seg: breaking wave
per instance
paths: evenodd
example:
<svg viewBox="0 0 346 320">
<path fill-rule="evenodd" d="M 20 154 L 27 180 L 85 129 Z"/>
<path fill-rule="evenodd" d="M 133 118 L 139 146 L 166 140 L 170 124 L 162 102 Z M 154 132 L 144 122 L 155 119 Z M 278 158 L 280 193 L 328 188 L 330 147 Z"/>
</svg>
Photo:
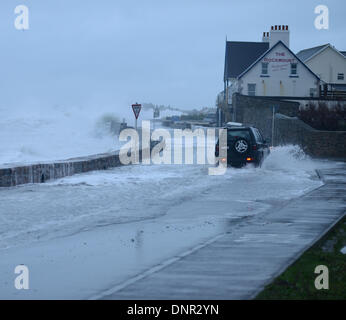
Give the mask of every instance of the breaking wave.
<svg viewBox="0 0 346 320">
<path fill-rule="evenodd" d="M 263 168 L 267 170 L 278 171 L 291 172 L 297 174 L 315 171 L 320 164 L 319 164 L 306 154 L 299 146 L 295 145 L 287 145 L 285 146 L 280 146 L 272 148 L 271 152 L 267 159 L 263 162 Z"/>
<path fill-rule="evenodd" d="M 81 107 L 66 107 L 56 106 L 49 108 L 30 108 L 30 112 L 24 112 L 24 110 L 17 110 L 5 109 L 4 116 L 0 120 L 0 164 L 11 163 L 26 163 L 40 161 L 60 160 L 69 158 L 113 151 L 119 149 L 119 143 L 116 134 L 118 132 L 119 120 L 116 115 L 105 110 L 95 110 L 85 109 Z"/>
</svg>

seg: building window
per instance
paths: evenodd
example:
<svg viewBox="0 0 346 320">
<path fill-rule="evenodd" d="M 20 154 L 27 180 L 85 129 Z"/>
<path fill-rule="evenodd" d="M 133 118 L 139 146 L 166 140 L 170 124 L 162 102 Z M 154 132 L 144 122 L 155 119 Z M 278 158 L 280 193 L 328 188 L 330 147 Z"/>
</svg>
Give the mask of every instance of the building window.
<svg viewBox="0 0 346 320">
<path fill-rule="evenodd" d="M 262 63 L 262 75 L 268 75 L 268 63 Z"/>
<path fill-rule="evenodd" d="M 291 75 L 297 75 L 297 63 L 291 63 Z"/>
<path fill-rule="evenodd" d="M 338 75 L 337 79 L 340 80 L 344 80 L 344 73 L 338 73 Z"/>
<path fill-rule="evenodd" d="M 248 84 L 248 95 L 251 96 L 255 96 L 256 94 L 256 84 Z"/>
</svg>

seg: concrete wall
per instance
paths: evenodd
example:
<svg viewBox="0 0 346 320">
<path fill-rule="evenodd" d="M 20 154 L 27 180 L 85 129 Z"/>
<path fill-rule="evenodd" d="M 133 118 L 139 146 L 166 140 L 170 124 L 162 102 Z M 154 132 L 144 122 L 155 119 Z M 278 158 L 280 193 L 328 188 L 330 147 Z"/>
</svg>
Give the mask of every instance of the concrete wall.
<svg viewBox="0 0 346 320">
<path fill-rule="evenodd" d="M 314 129 L 299 119 L 285 116 L 277 114 L 275 118 L 275 131 L 274 140 L 276 145 L 294 144 L 300 146 L 305 152 L 305 153 L 314 157 L 342 159 L 346 159 L 346 131 L 322 131 Z"/>
<path fill-rule="evenodd" d="M 275 112 L 283 114 L 288 116 L 293 117 L 298 115 L 299 107 L 299 102 L 280 101 L 269 99 L 238 95 L 240 94 L 235 94 L 232 98 L 232 102 L 233 106 L 236 116 L 236 121 L 243 123 L 246 125 L 252 125 L 260 129 L 264 137 L 267 141 L 271 141 L 272 131 L 273 107 L 275 105 Z"/>
<path fill-rule="evenodd" d="M 237 122 L 241 122 L 247 125 L 253 125 L 260 129 L 265 139 L 271 143 L 272 129 L 272 123 L 273 115 L 271 106 L 277 106 L 276 110 L 274 130 L 274 145 L 282 145 L 291 144 L 298 145 L 308 154 L 315 157 L 334 158 L 346 158 L 346 131 L 322 131 L 314 129 L 296 117 L 299 109 L 299 103 L 295 102 L 269 100 L 261 98 L 237 95 L 233 95 L 233 105 L 236 104 L 236 118 Z"/>
<path fill-rule="evenodd" d="M 105 169 L 122 165 L 119 158 L 119 151 L 112 153 L 101 154 L 78 158 L 69 159 L 64 161 L 41 163 L 28 165 L 8 166 L 4 166 L 0 168 L 0 187 L 10 187 L 23 184 L 32 183 L 43 183 L 49 180 L 61 178 L 66 176 L 70 176 L 79 173 L 87 172 L 95 170 L 105 170 Z M 146 149 L 140 150 L 139 158 L 142 159 L 142 154 Z M 152 141 L 151 144 L 150 151 L 154 145 L 158 143 Z"/>
</svg>

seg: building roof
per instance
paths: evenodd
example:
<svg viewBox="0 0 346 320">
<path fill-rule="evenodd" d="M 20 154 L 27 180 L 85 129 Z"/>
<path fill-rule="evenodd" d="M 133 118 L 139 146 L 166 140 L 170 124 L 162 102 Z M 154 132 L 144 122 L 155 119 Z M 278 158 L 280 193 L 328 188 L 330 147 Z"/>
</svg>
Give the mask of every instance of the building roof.
<svg viewBox="0 0 346 320">
<path fill-rule="evenodd" d="M 304 62 L 308 60 L 313 56 L 324 49 L 330 45 L 331 44 L 327 44 L 323 45 L 315 47 L 302 50 L 295 55 Z"/>
<path fill-rule="evenodd" d="M 269 53 L 276 47 L 280 44 L 281 44 L 295 57 L 296 57 L 299 62 L 314 76 L 319 80 L 320 80 L 320 77 L 317 76 L 301 59 L 295 54 L 280 40 L 274 45 L 260 56 L 246 69 L 237 77 L 239 79 L 249 71 L 258 63 Z"/>
<path fill-rule="evenodd" d="M 265 52 L 269 49 L 269 42 L 244 42 L 230 41 L 226 41 L 225 65 L 224 74 L 224 80 L 232 78 L 236 78 L 244 71 Z"/>
<path fill-rule="evenodd" d="M 323 45 L 316 47 L 303 50 L 298 53 L 297 52 L 297 57 L 299 57 L 302 61 L 306 62 L 327 48 L 330 48 L 343 57 L 346 58 L 346 51 L 340 51 L 335 48 L 335 47 L 328 43 L 328 44 Z"/>
</svg>

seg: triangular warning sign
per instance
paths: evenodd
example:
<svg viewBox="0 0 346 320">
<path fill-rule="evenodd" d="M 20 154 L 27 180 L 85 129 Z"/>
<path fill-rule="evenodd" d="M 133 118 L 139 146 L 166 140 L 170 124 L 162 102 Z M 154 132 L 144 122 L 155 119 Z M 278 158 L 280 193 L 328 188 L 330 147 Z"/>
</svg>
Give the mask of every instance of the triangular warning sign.
<svg viewBox="0 0 346 320">
<path fill-rule="evenodd" d="M 136 104 L 138 103 L 134 104 L 133 103 L 132 108 L 136 119 L 138 119 L 141 109 L 142 105 L 141 107 L 141 104 Z"/>
</svg>

